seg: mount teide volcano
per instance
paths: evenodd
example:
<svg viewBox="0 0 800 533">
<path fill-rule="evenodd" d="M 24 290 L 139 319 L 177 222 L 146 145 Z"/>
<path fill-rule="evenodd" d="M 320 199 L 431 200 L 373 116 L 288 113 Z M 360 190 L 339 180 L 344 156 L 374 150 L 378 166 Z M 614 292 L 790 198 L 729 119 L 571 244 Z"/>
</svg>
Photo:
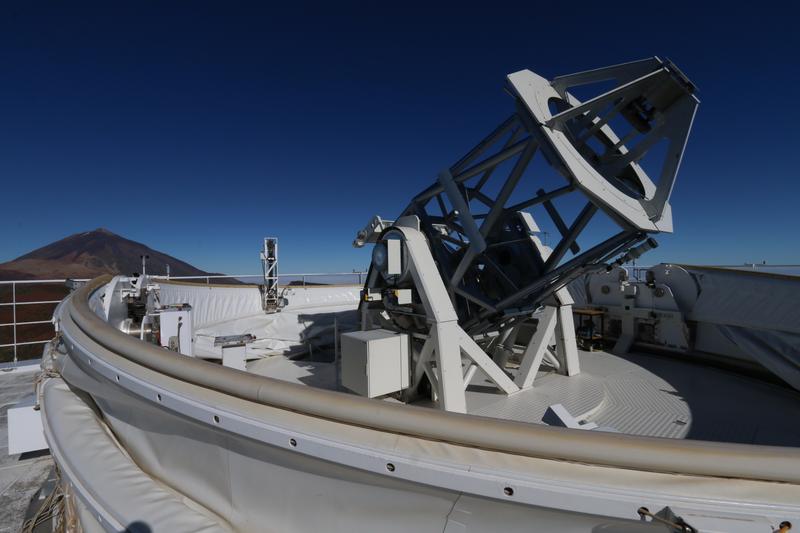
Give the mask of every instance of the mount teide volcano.
<svg viewBox="0 0 800 533">
<path fill-rule="evenodd" d="M 148 255 L 147 268 L 149 273 L 164 274 L 169 264 L 171 275 L 178 276 L 206 275 L 210 274 L 185 262 L 140 243 L 122 237 L 103 228 L 95 230 L 72 235 L 40 248 L 6 263 L 0 264 L 0 279 L 43 279 L 66 278 L 90 278 L 105 274 L 130 274 L 141 271 L 141 255 Z"/>
</svg>

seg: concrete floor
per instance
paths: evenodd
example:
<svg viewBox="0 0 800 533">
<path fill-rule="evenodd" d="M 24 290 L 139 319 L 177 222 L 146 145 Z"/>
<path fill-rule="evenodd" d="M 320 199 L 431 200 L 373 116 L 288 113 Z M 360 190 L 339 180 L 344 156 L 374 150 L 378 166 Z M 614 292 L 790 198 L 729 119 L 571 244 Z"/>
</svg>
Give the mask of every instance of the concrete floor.
<svg viewBox="0 0 800 533">
<path fill-rule="evenodd" d="M 48 452 L 17 455 L 8 455 L 8 435 L 7 414 L 8 408 L 32 393 L 36 372 L 7 372 L 0 369 L 0 533 L 17 533 L 21 528 L 30 500 L 49 476 L 53 462 Z"/>
</svg>

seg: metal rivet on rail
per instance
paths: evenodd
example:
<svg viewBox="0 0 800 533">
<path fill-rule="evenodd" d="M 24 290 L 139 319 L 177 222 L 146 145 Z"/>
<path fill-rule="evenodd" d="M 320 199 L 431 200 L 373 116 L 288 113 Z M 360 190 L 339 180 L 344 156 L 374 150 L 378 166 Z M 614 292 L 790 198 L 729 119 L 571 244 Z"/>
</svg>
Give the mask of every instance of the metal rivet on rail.
<svg viewBox="0 0 800 533">
<path fill-rule="evenodd" d="M 117 382 L 120 382 L 120 376 L 118 375 L 115 376 Z"/>
<path fill-rule="evenodd" d="M 392 463 L 387 463 L 386 465 L 386 469 L 390 472 L 394 472 L 395 470 L 395 465 Z"/>
<path fill-rule="evenodd" d="M 218 415 L 214 415 L 213 418 L 214 423 L 219 424 L 220 422 L 220 417 Z"/>
<path fill-rule="evenodd" d="M 159 392 L 156 396 L 158 402 L 162 402 L 162 397 L 160 393 Z"/>
<path fill-rule="evenodd" d="M 291 438 L 289 442 L 292 447 L 296 447 L 297 445 L 297 441 L 293 438 Z"/>
<path fill-rule="evenodd" d="M 508 486 L 504 488 L 503 491 L 505 495 L 510 497 L 514 495 L 514 489 L 511 487 Z"/>
</svg>

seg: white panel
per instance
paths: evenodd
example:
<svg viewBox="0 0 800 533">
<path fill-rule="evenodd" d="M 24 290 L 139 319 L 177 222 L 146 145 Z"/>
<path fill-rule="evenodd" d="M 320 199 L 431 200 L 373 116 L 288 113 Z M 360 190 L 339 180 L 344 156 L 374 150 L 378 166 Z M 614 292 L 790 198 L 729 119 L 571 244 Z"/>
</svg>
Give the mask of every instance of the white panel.
<svg viewBox="0 0 800 533">
<path fill-rule="evenodd" d="M 34 410 L 35 398 L 31 397 L 8 409 L 8 455 L 14 455 L 34 451 L 48 449 L 43 430 L 40 411 Z"/>
<path fill-rule="evenodd" d="M 401 241 L 397 239 L 387 239 L 387 250 L 388 254 L 387 263 L 387 274 L 392 275 L 400 275 L 402 272 L 401 247 Z"/>
<path fill-rule="evenodd" d="M 161 346 L 169 348 L 170 340 L 177 337 L 179 352 L 184 355 L 193 356 L 193 349 L 192 336 L 193 332 L 192 317 L 192 309 L 188 306 L 181 307 L 171 307 L 163 309 L 159 312 L 160 332 L 160 342 Z"/>
<path fill-rule="evenodd" d="M 258 287 L 227 287 L 194 285 L 179 283 L 172 283 L 160 281 L 160 301 L 163 305 L 170 304 L 190 304 L 193 310 L 194 327 L 199 328 L 214 323 L 233 319 L 263 312 L 261 292 Z"/>
<path fill-rule="evenodd" d="M 246 368 L 245 360 L 246 354 L 246 349 L 245 345 L 226 347 L 222 349 L 222 364 L 224 366 L 244 371 Z"/>
</svg>

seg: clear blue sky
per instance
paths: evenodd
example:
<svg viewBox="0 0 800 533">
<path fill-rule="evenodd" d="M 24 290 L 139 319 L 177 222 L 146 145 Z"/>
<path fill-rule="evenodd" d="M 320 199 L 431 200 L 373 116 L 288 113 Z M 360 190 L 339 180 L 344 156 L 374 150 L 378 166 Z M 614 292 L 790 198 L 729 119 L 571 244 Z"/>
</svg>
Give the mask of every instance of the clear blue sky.
<svg viewBox="0 0 800 533">
<path fill-rule="evenodd" d="M 800 263 L 797 231 L 800 224 L 798 164 L 800 109 L 798 102 L 800 40 L 794 4 L 704 8 L 701 2 L 635 3 L 526 2 L 523 7 L 493 1 L 471 9 L 462 2 L 448 7 L 381 2 L 278 10 L 265 3 L 119 2 L 8 2 L 0 6 L 0 176 L 3 200 L 0 221 L 0 262 L 68 235 L 102 226 L 210 270 L 237 273 L 259 271 L 258 250 L 262 236 L 279 236 L 284 271 L 349 270 L 366 266 L 369 252 L 349 247 L 355 233 L 374 213 L 392 217 L 443 168 L 451 164 L 512 110 L 512 101 L 503 93 L 504 75 L 527 67 L 547 77 L 657 55 L 671 58 L 699 86 L 701 105 L 672 200 L 676 232 L 643 262 L 739 263 L 743 262 Z"/>
</svg>

